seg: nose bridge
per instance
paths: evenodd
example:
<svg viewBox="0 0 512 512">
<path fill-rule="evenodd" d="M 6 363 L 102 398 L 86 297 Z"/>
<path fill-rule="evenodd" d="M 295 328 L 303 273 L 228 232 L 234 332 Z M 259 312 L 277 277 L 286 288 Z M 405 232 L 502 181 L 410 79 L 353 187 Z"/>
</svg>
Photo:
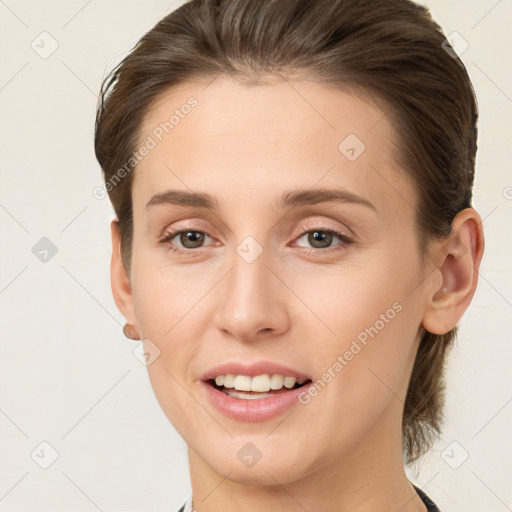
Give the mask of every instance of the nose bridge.
<svg viewBox="0 0 512 512">
<path fill-rule="evenodd" d="M 286 314 L 278 304 L 277 296 L 278 292 L 274 283 L 275 277 L 269 269 L 269 255 L 257 241 L 251 237 L 247 237 L 236 247 L 231 260 L 231 269 L 225 279 L 216 316 L 216 324 L 219 329 L 230 332 L 235 337 L 246 339 L 254 338 L 261 330 L 281 330 L 286 322 Z"/>
<path fill-rule="evenodd" d="M 259 244 L 249 237 L 240 243 L 236 249 L 236 255 L 233 259 L 233 263 L 232 284 L 240 301 L 244 297 L 253 300 L 259 300 L 267 295 L 269 283 L 268 284 L 269 272 L 267 267 L 268 263 L 268 255 Z"/>
</svg>

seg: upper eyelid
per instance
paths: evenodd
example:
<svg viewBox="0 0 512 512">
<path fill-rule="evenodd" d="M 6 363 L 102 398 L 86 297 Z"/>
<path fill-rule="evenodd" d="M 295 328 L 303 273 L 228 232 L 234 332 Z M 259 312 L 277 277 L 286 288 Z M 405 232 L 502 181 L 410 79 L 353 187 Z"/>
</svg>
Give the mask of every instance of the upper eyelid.
<svg viewBox="0 0 512 512">
<path fill-rule="evenodd" d="M 343 232 L 347 231 L 353 234 L 352 230 L 347 227 L 345 228 L 331 227 L 324 225 L 308 226 L 302 223 L 299 226 L 299 232 L 295 236 L 303 235 L 308 232 L 316 230 L 338 232 L 345 235 L 345 236 L 349 237 L 352 236 Z M 213 238 L 208 228 L 204 228 L 200 226 L 179 226 L 174 228 L 165 230 L 161 237 L 162 238 L 166 237 L 170 234 L 176 235 L 186 231 L 201 232 Z"/>
<path fill-rule="evenodd" d="M 304 224 L 308 221 L 300 221 L 299 223 L 301 234 L 303 231 L 321 229 L 327 231 L 339 231 L 341 232 L 346 231 L 348 232 L 347 236 L 356 236 L 356 235 L 351 228 L 344 224 L 340 227 L 324 225 L 329 221 L 315 220 L 317 221 L 310 221 L 313 225 L 309 227 Z M 199 222 L 199 225 L 191 226 L 184 225 L 183 227 L 179 226 L 171 229 L 166 227 L 162 236 L 166 236 L 166 233 L 186 231 L 187 230 L 204 232 L 210 236 L 211 229 L 202 226 L 202 219 L 198 221 L 189 220 L 185 221 L 191 224 L 195 222 Z"/>
<path fill-rule="evenodd" d="M 350 239 L 352 231 L 348 228 L 330 227 L 326 225 L 307 226 L 301 223 L 300 225 L 299 233 L 295 236 L 301 236 L 309 232 L 317 230 L 317 231 L 334 232 L 338 233 Z"/>
</svg>

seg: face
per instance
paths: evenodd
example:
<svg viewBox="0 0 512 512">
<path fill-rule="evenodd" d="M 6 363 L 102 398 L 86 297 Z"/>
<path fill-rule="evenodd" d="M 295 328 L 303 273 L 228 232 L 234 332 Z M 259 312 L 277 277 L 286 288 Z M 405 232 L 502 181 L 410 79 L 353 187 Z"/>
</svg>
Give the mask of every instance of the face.
<svg viewBox="0 0 512 512">
<path fill-rule="evenodd" d="M 152 354 L 147 371 L 161 408 L 193 452 L 195 462 L 240 482 L 267 483 L 295 481 L 326 468 L 348 463 L 372 446 L 376 453 L 387 445 L 400 450 L 400 416 L 417 345 L 422 313 L 421 282 L 423 274 L 414 223 L 417 200 L 413 184 L 393 159 L 395 134 L 384 112 L 368 98 L 303 80 L 271 81 L 264 85 L 248 87 L 221 76 L 212 82 L 188 83 L 167 92 L 149 112 L 140 131 L 140 144 L 150 148 L 135 170 L 132 192 L 134 228 L 131 276 L 132 321 Z M 214 386 L 213 378 L 228 375 Z"/>
</svg>

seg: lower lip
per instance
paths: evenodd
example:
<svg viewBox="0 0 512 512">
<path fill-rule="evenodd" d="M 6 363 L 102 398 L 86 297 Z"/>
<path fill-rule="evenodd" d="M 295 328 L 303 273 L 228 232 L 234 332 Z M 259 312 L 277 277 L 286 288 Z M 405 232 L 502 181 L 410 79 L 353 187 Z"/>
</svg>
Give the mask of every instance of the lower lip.
<svg viewBox="0 0 512 512">
<path fill-rule="evenodd" d="M 242 399 L 232 397 L 218 390 L 208 383 L 203 381 L 203 384 L 209 400 L 212 405 L 225 415 L 238 420 L 250 422 L 264 421 L 275 417 L 281 414 L 298 403 L 298 396 L 308 388 L 311 383 L 301 386 L 301 387 L 277 394 L 271 397 L 256 399 Z"/>
</svg>

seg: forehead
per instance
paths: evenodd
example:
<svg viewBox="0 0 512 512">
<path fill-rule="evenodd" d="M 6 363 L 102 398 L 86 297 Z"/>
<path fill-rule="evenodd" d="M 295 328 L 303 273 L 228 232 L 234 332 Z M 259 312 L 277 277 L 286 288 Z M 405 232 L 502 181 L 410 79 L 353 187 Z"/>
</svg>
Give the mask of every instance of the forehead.
<svg viewBox="0 0 512 512">
<path fill-rule="evenodd" d="M 150 141 L 152 148 L 136 167 L 133 186 L 135 210 L 137 197 L 140 202 L 167 187 L 206 191 L 220 198 L 236 191 L 239 200 L 242 193 L 255 194 L 265 189 L 265 195 L 298 186 L 303 188 L 335 186 L 343 186 L 355 193 L 363 193 L 375 204 L 397 209 L 399 196 L 409 197 L 409 205 L 414 202 L 412 185 L 404 172 L 399 169 L 394 157 L 396 149 L 396 135 L 386 114 L 371 97 L 356 91 L 333 89 L 312 81 L 271 79 L 262 85 L 248 86 L 221 75 L 214 79 L 184 83 L 163 93 L 147 112 L 139 134 L 139 147 Z"/>
</svg>

